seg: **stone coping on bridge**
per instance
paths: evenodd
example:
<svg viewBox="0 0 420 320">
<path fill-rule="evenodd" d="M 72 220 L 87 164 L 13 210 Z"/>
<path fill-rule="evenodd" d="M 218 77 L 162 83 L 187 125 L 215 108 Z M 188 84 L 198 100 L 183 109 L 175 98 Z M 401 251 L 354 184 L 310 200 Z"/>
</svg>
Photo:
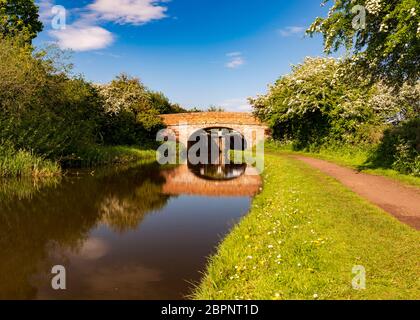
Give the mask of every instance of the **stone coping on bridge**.
<svg viewBox="0 0 420 320">
<path fill-rule="evenodd" d="M 176 126 L 181 124 L 202 125 L 222 125 L 226 124 L 233 125 L 265 126 L 251 113 L 242 112 L 199 112 L 195 113 L 182 113 L 176 114 L 160 115 L 165 125 L 170 126 Z"/>
</svg>

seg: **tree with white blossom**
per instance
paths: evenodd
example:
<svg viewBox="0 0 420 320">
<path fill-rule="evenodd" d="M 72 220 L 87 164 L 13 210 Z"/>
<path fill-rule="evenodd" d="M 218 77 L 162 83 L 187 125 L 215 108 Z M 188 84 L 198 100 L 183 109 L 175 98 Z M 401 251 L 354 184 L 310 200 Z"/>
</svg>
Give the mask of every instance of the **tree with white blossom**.
<svg viewBox="0 0 420 320">
<path fill-rule="evenodd" d="M 318 17 L 306 32 L 311 35 L 322 32 L 324 39 L 324 48 L 326 53 L 330 54 L 344 46 L 348 52 L 355 53 L 351 58 L 357 66 L 357 70 L 374 80 L 380 79 L 392 84 L 401 85 L 406 81 L 413 82 L 419 81 L 420 47 L 420 2 L 416 0 L 338 0 L 333 3 L 326 18 Z M 355 6 L 361 6 L 365 9 L 366 17 L 366 22 L 361 28 L 354 28 Z M 331 0 L 323 0 L 322 5 L 326 4 Z"/>
</svg>

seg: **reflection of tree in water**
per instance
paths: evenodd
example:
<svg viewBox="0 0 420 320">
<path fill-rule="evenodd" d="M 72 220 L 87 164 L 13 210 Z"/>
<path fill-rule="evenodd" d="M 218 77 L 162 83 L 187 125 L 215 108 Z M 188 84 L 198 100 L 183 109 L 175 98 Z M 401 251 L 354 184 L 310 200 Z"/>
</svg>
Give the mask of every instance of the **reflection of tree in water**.
<svg viewBox="0 0 420 320">
<path fill-rule="evenodd" d="M 40 270 L 48 273 L 51 267 L 48 254 L 51 244 L 74 251 L 79 250 L 92 229 L 104 218 L 114 229 L 121 231 L 135 227 L 150 210 L 155 210 L 165 205 L 169 197 L 159 193 L 165 180 L 161 177 L 158 165 L 150 164 L 109 175 L 102 173 L 96 177 L 86 176 L 79 178 L 63 178 L 62 183 L 57 186 L 49 186 L 41 189 L 31 198 L 25 198 L 19 201 L 16 196 L 11 196 L 8 200 L 0 202 L 0 298 L 30 299 L 36 297 L 36 289 L 30 283 L 30 278 Z M 114 210 L 106 204 L 111 202 L 122 204 L 119 209 L 124 208 L 129 211 Z"/>
</svg>

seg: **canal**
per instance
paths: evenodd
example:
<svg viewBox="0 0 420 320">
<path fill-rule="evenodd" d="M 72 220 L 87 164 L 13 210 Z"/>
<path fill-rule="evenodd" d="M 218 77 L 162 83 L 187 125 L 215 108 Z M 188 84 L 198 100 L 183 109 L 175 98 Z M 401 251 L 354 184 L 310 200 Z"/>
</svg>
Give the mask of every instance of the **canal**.
<svg viewBox="0 0 420 320">
<path fill-rule="evenodd" d="M 93 171 L 70 172 L 58 181 L 37 188 L 35 183 L 26 181 L 1 182 L 0 189 L 0 299 L 185 299 L 199 281 L 209 256 L 215 253 L 218 244 L 238 221 L 248 212 L 252 198 L 261 188 L 260 177 L 248 173 L 252 169 L 244 165 L 191 167 L 185 166 L 163 167 L 153 163 L 142 165 L 110 168 Z M 66 271 L 66 290 L 53 290 L 51 286 L 52 275 L 51 270 L 54 265 L 63 265 Z"/>
</svg>

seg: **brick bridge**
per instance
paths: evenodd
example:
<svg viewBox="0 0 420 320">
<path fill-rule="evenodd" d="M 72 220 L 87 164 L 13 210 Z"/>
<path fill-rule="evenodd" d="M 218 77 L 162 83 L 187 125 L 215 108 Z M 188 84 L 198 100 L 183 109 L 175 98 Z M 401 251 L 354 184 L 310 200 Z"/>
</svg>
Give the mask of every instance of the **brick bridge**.
<svg viewBox="0 0 420 320">
<path fill-rule="evenodd" d="M 245 139 L 247 148 L 251 148 L 264 139 L 269 135 L 268 127 L 257 119 L 250 113 L 222 112 L 199 112 L 197 113 L 187 113 L 163 115 L 161 117 L 168 130 L 174 133 L 178 142 L 188 146 L 188 142 L 195 133 L 200 130 L 221 128 L 219 129 L 229 129 L 241 134 L 244 139 Z"/>
</svg>

